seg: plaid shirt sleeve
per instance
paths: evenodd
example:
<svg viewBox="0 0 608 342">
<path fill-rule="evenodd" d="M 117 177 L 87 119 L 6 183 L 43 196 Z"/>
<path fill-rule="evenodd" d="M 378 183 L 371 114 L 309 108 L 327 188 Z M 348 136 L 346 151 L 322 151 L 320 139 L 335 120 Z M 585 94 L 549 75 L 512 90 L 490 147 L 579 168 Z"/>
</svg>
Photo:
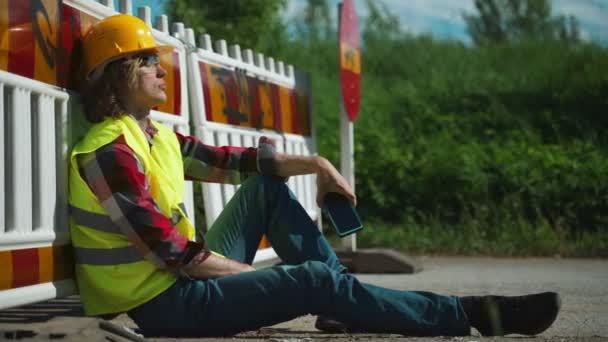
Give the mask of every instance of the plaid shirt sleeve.
<svg viewBox="0 0 608 342">
<path fill-rule="evenodd" d="M 209 253 L 204 243 L 190 241 L 178 232 L 169 219 L 160 210 L 157 204 L 148 191 L 149 187 L 149 182 L 143 171 L 143 166 L 122 136 L 111 143 L 93 152 L 80 156 L 78 160 L 80 169 L 80 173 L 107 212 L 111 219 L 131 241 L 135 247 L 146 259 L 162 269 L 177 273 L 181 267 L 189 263 L 195 255 L 201 253 L 205 254 Z"/>
<path fill-rule="evenodd" d="M 208 182 L 239 184 L 252 174 L 275 175 L 277 172 L 275 143 L 267 137 L 261 137 L 257 148 L 249 148 L 229 146 L 216 147 L 204 144 L 196 137 L 186 136 L 176 133 L 181 149 L 184 166 L 185 177 L 189 180 Z"/>
</svg>

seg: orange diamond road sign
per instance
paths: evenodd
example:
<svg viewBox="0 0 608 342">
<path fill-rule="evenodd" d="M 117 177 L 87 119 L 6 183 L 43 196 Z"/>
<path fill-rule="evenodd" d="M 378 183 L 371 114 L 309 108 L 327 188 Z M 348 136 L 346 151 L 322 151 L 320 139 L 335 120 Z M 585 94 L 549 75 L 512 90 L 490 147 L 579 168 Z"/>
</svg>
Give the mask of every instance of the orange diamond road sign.
<svg viewBox="0 0 608 342">
<path fill-rule="evenodd" d="M 361 65 L 360 38 L 358 24 L 358 20 L 352 0 L 345 0 L 340 8 L 339 35 L 340 71 L 340 78 L 344 107 L 351 121 L 355 120 L 359 111 L 360 101 Z"/>
</svg>

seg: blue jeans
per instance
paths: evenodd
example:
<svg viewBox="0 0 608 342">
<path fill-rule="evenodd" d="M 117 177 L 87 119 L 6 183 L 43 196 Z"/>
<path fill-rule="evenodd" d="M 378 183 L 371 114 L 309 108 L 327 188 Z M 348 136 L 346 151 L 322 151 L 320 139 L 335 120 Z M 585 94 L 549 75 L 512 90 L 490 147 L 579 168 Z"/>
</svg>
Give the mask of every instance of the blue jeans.
<svg viewBox="0 0 608 342">
<path fill-rule="evenodd" d="M 278 177 L 255 176 L 246 180 L 206 235 L 206 241 L 212 249 L 228 257 L 242 262 L 251 263 L 262 235 L 266 234 L 274 249 L 286 265 L 207 280 L 179 279 L 172 287 L 148 302 L 130 311 L 129 315 L 147 335 L 186 336 L 224 336 L 275 324 L 308 314 L 330 316 L 351 326 L 371 332 L 395 333 L 414 336 L 445 335 L 469 335 L 470 327 L 457 297 L 439 295 L 428 292 L 393 290 L 359 282 L 356 278 L 346 273 L 331 247 L 285 184 Z"/>
</svg>

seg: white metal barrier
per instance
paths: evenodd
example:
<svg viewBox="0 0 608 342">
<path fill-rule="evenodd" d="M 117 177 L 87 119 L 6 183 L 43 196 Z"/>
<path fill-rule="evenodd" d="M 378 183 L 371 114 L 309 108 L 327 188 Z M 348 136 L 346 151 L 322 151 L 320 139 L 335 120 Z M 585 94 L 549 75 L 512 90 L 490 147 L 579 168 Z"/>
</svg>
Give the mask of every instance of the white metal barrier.
<svg viewBox="0 0 608 342">
<path fill-rule="evenodd" d="M 69 94 L 40 82 L 22 77 L 0 70 L 0 141 L 2 145 L 0 163 L 0 186 L 3 190 L 0 196 L 0 252 L 16 249 L 25 249 L 32 250 L 51 245 L 67 245 L 69 241 L 67 219 L 67 170 L 64 162 L 67 156 L 67 132 L 65 128 Z M 64 279 L 54 282 L 46 282 L 0 291 L 0 308 L 66 295 L 75 292 L 74 282 L 70 279 Z M 13 265 L 2 265 L 7 268 Z"/>
<path fill-rule="evenodd" d="M 77 291 L 72 276 L 73 263 L 70 255 L 67 206 L 67 178 L 68 154 L 72 144 L 85 133 L 78 123 L 84 121 L 78 104 L 77 95 L 54 85 L 0 70 L 0 208 L 0 309 L 72 294 Z M 177 58 L 176 64 L 183 67 L 175 69 L 176 88 L 185 90 L 172 99 L 175 108 L 181 108 L 179 115 L 153 110 L 152 117 L 180 133 L 189 134 L 189 117 L 185 60 L 186 50 L 181 42 L 168 34 L 167 16 L 157 18 L 154 32 L 155 38 L 159 43 L 177 46 L 172 58 Z M 72 28 L 77 31 L 84 30 L 84 26 L 100 18 L 115 14 L 112 1 L 105 1 L 107 6 L 88 0 L 67 0 L 59 3 L 78 15 L 78 20 L 83 27 Z M 194 215 L 192 184 L 186 181 L 185 204 L 190 216 Z M 150 24 L 150 8 L 143 8 L 138 11 L 141 18 Z M 130 14 L 130 1 L 121 1 L 121 9 Z M 16 29 L 33 29 L 32 25 Z M 57 29 L 58 23 L 48 23 Z M 6 40 L 1 47 L 7 49 Z M 1 39 L 9 35 L 7 30 Z"/>
<path fill-rule="evenodd" d="M 199 48 L 195 47 L 194 32 L 190 29 L 185 29 L 183 33 L 186 43 L 193 52 L 188 55 L 189 85 L 190 100 L 197 136 L 204 142 L 211 145 L 255 146 L 259 137 L 266 136 L 274 140 L 277 147 L 277 152 L 300 155 L 312 155 L 316 153 L 313 137 L 308 136 L 280 133 L 267 128 L 255 127 L 244 127 L 227 122 L 215 122 L 209 119 L 210 113 L 207 113 L 212 90 L 205 89 L 203 77 L 205 65 L 210 65 L 218 70 L 229 72 L 240 92 L 243 87 L 249 87 L 247 78 L 273 84 L 286 89 L 295 89 L 295 79 L 293 66 L 284 66 L 283 62 L 275 62 L 273 58 L 267 58 L 260 54 L 255 54 L 250 50 L 241 51 L 239 45 L 228 46 L 224 40 L 217 41 L 214 49 L 209 35 L 199 36 Z M 210 227 L 239 187 L 231 184 L 217 184 L 203 183 L 203 191 L 207 226 Z M 315 175 L 290 177 L 288 184 L 313 220 L 320 220 L 320 215 L 316 203 L 316 186 Z M 262 249 L 256 255 L 255 262 L 276 258 L 276 254 L 271 250 Z M 223 107 L 228 107 L 228 91 L 225 84 L 220 96 Z M 253 113 L 240 113 L 247 119 Z M 239 97 L 252 97 L 246 90 L 246 96 L 239 95 Z M 238 107 L 244 107 L 239 101 Z M 223 115 L 228 116 L 225 109 Z"/>
<path fill-rule="evenodd" d="M 69 245 L 67 203 L 67 176 L 69 151 L 75 141 L 85 133 L 75 118 L 84 121 L 77 100 L 79 95 L 53 85 L 0 69 L 0 309 L 73 294 L 77 291 L 71 276 L 72 268 Z M 163 107 L 152 111 L 152 118 L 183 134 L 190 134 L 190 107 L 193 111 L 196 133 L 205 143 L 215 145 L 256 146 L 262 134 L 276 141 L 278 151 L 309 156 L 315 153 L 314 141 L 311 136 L 278 133 L 271 129 L 258 129 L 206 121 L 205 102 L 198 62 L 203 61 L 234 70 L 238 69 L 249 75 L 288 89 L 293 89 L 295 81 L 292 67 L 246 50 L 242 56 L 238 46 L 227 47 L 225 41 L 219 41 L 214 53 L 209 35 L 201 37 L 201 48 L 195 49 L 192 30 L 186 28 L 180 23 L 174 23 L 170 34 L 167 16 L 157 16 L 153 22 L 148 7 L 140 7 L 136 14 L 151 27 L 158 43 L 176 46 L 176 52 L 170 57 L 174 67 L 171 81 L 174 85 L 169 109 Z M 90 0 L 65 0 L 53 6 L 68 6 L 71 12 L 78 14 L 81 25 L 90 24 L 96 20 L 116 13 L 113 0 L 104 0 L 100 3 Z M 209 227 L 238 187 L 233 185 L 203 184 L 206 219 Z M 320 219 L 315 202 L 315 176 L 299 176 L 290 178 L 289 185 L 313 219 Z M 194 213 L 192 182 L 186 182 L 184 203 L 192 220 Z M 277 256 L 270 248 L 259 251 L 256 261 L 268 260 Z M 119 8 L 122 13 L 132 14 L 131 1 L 121 0 Z"/>
<path fill-rule="evenodd" d="M 243 128 L 239 129 L 238 131 L 224 125 L 212 123 L 208 123 L 204 129 L 198 128 L 197 134 L 205 144 L 217 146 L 222 146 L 229 145 L 241 147 L 257 147 L 259 137 L 264 135 L 276 141 L 281 139 L 281 136 L 271 133 L 263 134 L 254 130 Z M 210 226 L 214 221 L 234 194 L 238 188 L 238 185 L 226 184 L 208 183 L 203 185 L 204 200 L 207 225 Z M 282 153 L 282 145 L 278 145 L 277 150 Z"/>
<path fill-rule="evenodd" d="M 316 196 L 317 192 L 316 181 L 316 175 L 310 175 L 291 177 L 288 182 L 290 187 L 294 192 L 312 219 L 317 221 L 320 226 L 320 213 L 316 203 Z M 314 141 L 312 137 L 307 137 L 299 135 L 285 134 L 284 137 L 285 153 L 288 154 L 309 156 L 307 155 L 316 155 L 316 149 L 314 145 Z"/>
</svg>

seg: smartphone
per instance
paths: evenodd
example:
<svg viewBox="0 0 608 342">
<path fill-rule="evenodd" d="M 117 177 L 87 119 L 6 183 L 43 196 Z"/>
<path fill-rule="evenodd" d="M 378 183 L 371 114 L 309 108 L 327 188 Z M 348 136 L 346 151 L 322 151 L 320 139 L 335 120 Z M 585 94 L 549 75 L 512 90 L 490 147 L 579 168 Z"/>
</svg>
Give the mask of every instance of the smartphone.
<svg viewBox="0 0 608 342">
<path fill-rule="evenodd" d="M 344 237 L 363 229 L 363 225 L 357 212 L 349 200 L 343 195 L 334 192 L 330 192 L 325 195 L 323 203 L 323 211 L 329 219 L 339 237 Z"/>
</svg>

